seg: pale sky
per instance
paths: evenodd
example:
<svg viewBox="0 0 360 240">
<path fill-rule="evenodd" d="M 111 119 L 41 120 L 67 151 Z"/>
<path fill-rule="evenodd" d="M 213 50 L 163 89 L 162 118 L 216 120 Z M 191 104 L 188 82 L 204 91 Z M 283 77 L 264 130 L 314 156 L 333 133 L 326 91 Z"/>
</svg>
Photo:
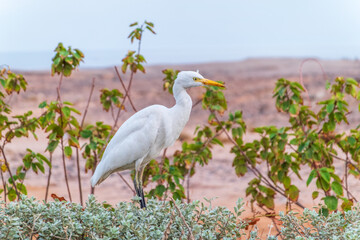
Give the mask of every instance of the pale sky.
<svg viewBox="0 0 360 240">
<path fill-rule="evenodd" d="M 196 1 L 134 0 L 130 1 L 112 0 L 95 1 L 91 0 L 0 0 L 0 63 L 24 64 L 25 59 L 37 51 L 51 55 L 58 42 L 80 49 L 89 57 L 87 62 L 89 67 L 96 65 L 95 57 L 109 65 L 115 61 L 119 62 L 127 49 L 136 47 L 130 46 L 128 38 L 129 24 L 135 21 L 147 20 L 154 22 L 157 35 L 145 34 L 142 47 L 143 53 L 150 64 L 165 63 L 184 63 L 239 60 L 250 57 L 316 57 L 328 59 L 347 58 L 360 58 L 360 1 L 356 0 L 278 0 Z"/>
</svg>

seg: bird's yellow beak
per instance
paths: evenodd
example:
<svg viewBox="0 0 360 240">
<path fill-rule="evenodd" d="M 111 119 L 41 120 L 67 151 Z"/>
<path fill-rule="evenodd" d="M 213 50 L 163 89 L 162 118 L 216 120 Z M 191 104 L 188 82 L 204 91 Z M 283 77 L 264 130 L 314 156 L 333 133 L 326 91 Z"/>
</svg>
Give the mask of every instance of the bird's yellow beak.
<svg viewBox="0 0 360 240">
<path fill-rule="evenodd" d="M 199 79 L 194 81 L 199 82 L 200 82 L 204 84 L 204 85 L 208 85 L 213 86 L 221 87 L 225 88 L 224 84 L 211 80 L 207 79 Z"/>
</svg>

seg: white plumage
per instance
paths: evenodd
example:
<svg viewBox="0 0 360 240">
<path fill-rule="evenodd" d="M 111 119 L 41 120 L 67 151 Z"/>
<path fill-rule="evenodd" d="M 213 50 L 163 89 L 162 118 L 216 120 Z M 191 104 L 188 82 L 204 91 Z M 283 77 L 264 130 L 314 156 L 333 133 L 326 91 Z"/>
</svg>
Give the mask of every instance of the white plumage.
<svg viewBox="0 0 360 240">
<path fill-rule="evenodd" d="M 143 169 L 150 160 L 158 157 L 162 150 L 172 145 L 178 138 L 189 118 L 192 106 L 192 102 L 191 97 L 187 94 L 186 89 L 197 86 L 210 85 L 223 87 L 222 84 L 203 78 L 198 72 L 188 71 L 181 71 L 178 75 L 173 87 L 173 91 L 176 103 L 171 109 L 161 105 L 153 105 L 143 109 L 136 113 L 123 123 L 109 143 L 103 155 L 102 159 L 96 168 L 95 172 L 91 179 L 92 187 L 102 182 L 112 173 L 129 169 L 136 169 L 134 183 L 137 194 L 141 199 L 141 207 L 146 207 L 142 189 L 142 177 Z"/>
</svg>

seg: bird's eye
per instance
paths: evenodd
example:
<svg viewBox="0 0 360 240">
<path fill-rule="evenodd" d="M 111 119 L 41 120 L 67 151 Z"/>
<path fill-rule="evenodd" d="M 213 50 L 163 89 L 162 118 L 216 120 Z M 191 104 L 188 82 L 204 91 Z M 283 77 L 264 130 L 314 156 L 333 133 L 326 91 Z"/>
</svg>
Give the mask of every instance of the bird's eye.
<svg viewBox="0 0 360 240">
<path fill-rule="evenodd" d="M 193 76 L 193 80 L 196 81 L 200 78 L 194 77 Z"/>
</svg>

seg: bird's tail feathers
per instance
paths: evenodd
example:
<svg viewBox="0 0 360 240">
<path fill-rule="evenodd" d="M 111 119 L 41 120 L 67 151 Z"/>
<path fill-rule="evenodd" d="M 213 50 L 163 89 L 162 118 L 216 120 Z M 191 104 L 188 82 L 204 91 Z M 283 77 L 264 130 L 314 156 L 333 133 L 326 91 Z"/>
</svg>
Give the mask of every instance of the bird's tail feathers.
<svg viewBox="0 0 360 240">
<path fill-rule="evenodd" d="M 91 183 L 92 187 L 96 187 L 94 186 L 98 185 L 104 181 L 111 173 L 111 172 L 106 173 L 102 176 L 97 175 L 96 172 L 95 172 L 91 179 Z"/>
</svg>

